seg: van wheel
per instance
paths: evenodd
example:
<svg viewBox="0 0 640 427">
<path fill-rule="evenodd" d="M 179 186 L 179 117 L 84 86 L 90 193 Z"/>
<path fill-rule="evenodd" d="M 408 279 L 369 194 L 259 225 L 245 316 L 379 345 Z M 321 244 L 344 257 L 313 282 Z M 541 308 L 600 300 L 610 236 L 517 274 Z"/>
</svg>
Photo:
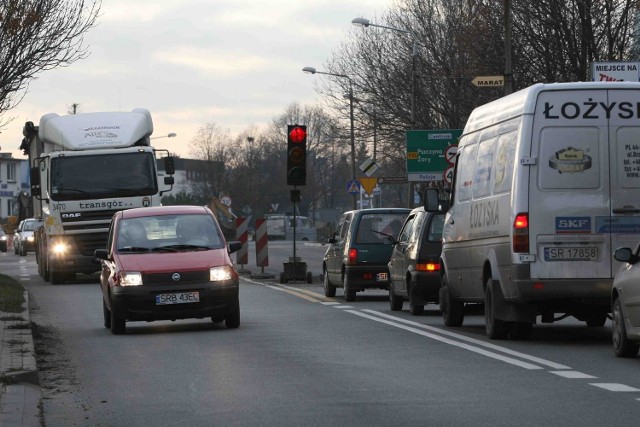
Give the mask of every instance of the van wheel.
<svg viewBox="0 0 640 427">
<path fill-rule="evenodd" d="M 447 276 L 445 274 L 442 279 L 441 287 L 439 293 L 439 303 L 445 325 L 448 326 L 457 327 L 462 325 L 464 318 L 464 303 L 453 299 L 450 293 Z"/>
<path fill-rule="evenodd" d="M 403 302 L 403 298 L 397 295 L 396 296 L 395 290 L 393 284 L 390 284 L 389 290 L 389 294 L 390 310 L 393 311 L 398 311 L 402 310 Z"/>
<path fill-rule="evenodd" d="M 616 298 L 613 304 L 612 315 L 612 339 L 615 355 L 618 357 L 629 358 L 637 356 L 640 344 L 632 341 L 628 339 L 620 302 L 619 298 Z"/>
<path fill-rule="evenodd" d="M 323 273 L 323 279 L 324 293 L 326 297 L 335 297 L 336 293 L 336 287 L 332 285 L 329 279 L 328 275 L 328 271 L 325 269 Z"/>
<path fill-rule="evenodd" d="M 350 302 L 355 301 L 356 293 L 355 289 L 351 286 L 350 281 L 346 272 L 343 276 L 343 281 L 344 297 L 345 301 Z"/>
<path fill-rule="evenodd" d="M 506 337 L 508 330 L 508 322 L 500 320 L 495 317 L 495 311 L 494 298 L 495 288 L 498 283 L 490 278 L 487 281 L 485 288 L 485 327 L 487 336 L 491 339 L 502 339 Z"/>
</svg>

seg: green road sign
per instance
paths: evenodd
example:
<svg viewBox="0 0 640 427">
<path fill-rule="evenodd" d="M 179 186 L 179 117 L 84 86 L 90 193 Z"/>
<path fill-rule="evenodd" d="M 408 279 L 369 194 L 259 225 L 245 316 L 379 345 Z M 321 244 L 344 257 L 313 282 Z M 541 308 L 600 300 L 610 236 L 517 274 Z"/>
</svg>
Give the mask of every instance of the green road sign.
<svg viewBox="0 0 640 427">
<path fill-rule="evenodd" d="M 407 155 L 407 175 L 409 181 L 434 181 L 443 180 L 443 173 L 450 164 L 449 160 L 445 157 L 445 152 L 450 145 L 457 145 L 458 139 L 462 133 L 462 129 L 450 129 L 448 130 L 410 130 L 406 132 Z"/>
</svg>

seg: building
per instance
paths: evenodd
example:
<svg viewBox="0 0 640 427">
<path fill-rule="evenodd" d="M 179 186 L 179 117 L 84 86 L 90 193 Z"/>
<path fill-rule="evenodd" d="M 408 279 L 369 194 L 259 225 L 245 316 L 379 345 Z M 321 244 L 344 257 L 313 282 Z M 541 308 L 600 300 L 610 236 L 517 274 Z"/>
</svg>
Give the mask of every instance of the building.
<svg viewBox="0 0 640 427">
<path fill-rule="evenodd" d="M 29 192 L 29 173 L 28 160 L 13 158 L 11 153 L 0 153 L 0 218 L 4 223 L 6 218 L 10 216 L 17 215 L 17 199 L 21 192 Z"/>
</svg>

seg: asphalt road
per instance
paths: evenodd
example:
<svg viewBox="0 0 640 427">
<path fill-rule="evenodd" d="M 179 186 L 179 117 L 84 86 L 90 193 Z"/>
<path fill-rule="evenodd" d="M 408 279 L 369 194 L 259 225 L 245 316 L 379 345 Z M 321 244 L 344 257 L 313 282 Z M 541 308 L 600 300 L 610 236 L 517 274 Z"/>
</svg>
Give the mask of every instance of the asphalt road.
<svg viewBox="0 0 640 427">
<path fill-rule="evenodd" d="M 616 359 L 611 348 L 609 323 L 603 328 L 589 328 L 571 318 L 552 325 L 537 325 L 530 341 L 488 341 L 484 335 L 482 313 L 469 313 L 462 328 L 443 328 L 439 312 L 431 304 L 424 315 L 411 317 L 406 307 L 401 313 L 391 311 L 384 291 L 359 292 L 356 302 L 345 305 L 339 289 L 336 298 L 323 298 L 320 283 L 281 285 L 275 281 L 241 280 L 242 323 L 237 331 L 206 320 L 186 320 L 175 322 L 129 323 L 125 336 L 115 336 L 103 327 L 99 287 L 95 277 L 82 276 L 74 283 L 54 286 L 38 278 L 33 254 L 23 259 L 10 253 L 0 255 L 2 272 L 18 277 L 29 291 L 43 392 L 43 416 L 46 426 L 146 426 L 150 425 L 327 426 L 453 425 L 457 426 L 636 425 L 640 408 L 640 359 Z"/>
</svg>

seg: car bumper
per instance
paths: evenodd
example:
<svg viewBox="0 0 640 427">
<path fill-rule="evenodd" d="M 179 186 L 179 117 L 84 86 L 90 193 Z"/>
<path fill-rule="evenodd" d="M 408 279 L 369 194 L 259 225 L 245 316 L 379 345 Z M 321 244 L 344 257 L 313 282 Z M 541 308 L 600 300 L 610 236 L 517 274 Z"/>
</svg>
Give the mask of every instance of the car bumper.
<svg viewBox="0 0 640 427">
<path fill-rule="evenodd" d="M 162 285 L 145 285 L 134 287 L 112 287 L 110 291 L 110 308 L 128 321 L 174 320 L 178 319 L 211 317 L 221 321 L 225 316 L 238 308 L 238 299 L 239 287 L 237 281 L 230 281 L 223 284 L 192 284 L 178 287 Z M 156 295 L 197 291 L 199 295 L 199 302 L 160 305 L 156 304 Z"/>
<path fill-rule="evenodd" d="M 410 273 L 411 277 L 411 290 L 414 296 L 419 300 L 423 300 L 426 302 L 434 302 L 438 301 L 439 291 L 441 284 L 440 272 L 438 271 L 433 272 L 421 271 L 413 271 Z"/>
<path fill-rule="evenodd" d="M 353 288 L 368 289 L 389 289 L 389 273 L 387 265 L 361 265 L 356 266 L 345 266 L 345 273 L 349 279 L 349 283 Z M 381 277 L 387 278 L 382 281 Z"/>
</svg>

